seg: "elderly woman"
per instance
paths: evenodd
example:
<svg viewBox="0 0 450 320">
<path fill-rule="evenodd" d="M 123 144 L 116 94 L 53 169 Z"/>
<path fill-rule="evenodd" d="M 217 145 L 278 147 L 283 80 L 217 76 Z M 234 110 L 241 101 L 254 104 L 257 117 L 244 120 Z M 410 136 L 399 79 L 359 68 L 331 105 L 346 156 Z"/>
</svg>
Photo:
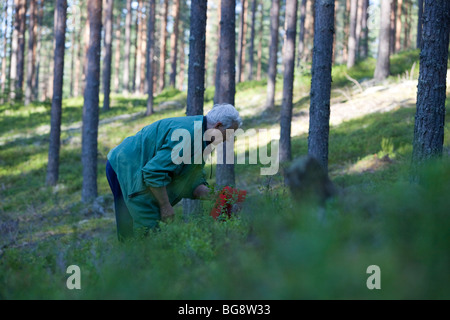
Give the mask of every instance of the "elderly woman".
<svg viewBox="0 0 450 320">
<path fill-rule="evenodd" d="M 135 135 L 127 138 L 120 144 L 109 152 L 106 167 L 106 175 L 114 197 L 115 209 L 118 237 L 120 241 L 138 234 L 145 234 L 151 229 L 157 227 L 159 220 L 169 218 L 174 215 L 173 206 L 183 198 L 206 199 L 209 193 L 203 169 L 205 163 L 203 159 L 203 153 L 210 142 L 216 145 L 227 139 L 226 130 L 231 129 L 235 130 L 239 128 L 242 122 L 237 111 L 231 104 L 220 104 L 214 106 L 206 116 L 191 116 L 162 119 L 145 127 Z M 201 134 L 207 141 L 202 141 L 201 151 L 193 148 L 188 148 L 195 151 L 191 159 L 195 158 L 195 152 L 202 152 L 202 161 L 189 161 L 189 164 L 173 160 L 174 150 L 181 143 L 177 140 L 173 141 L 173 134 L 175 130 L 184 130 L 194 137 L 196 123 L 201 123 Z M 195 143 L 192 138 L 190 142 L 193 147 Z"/>
</svg>

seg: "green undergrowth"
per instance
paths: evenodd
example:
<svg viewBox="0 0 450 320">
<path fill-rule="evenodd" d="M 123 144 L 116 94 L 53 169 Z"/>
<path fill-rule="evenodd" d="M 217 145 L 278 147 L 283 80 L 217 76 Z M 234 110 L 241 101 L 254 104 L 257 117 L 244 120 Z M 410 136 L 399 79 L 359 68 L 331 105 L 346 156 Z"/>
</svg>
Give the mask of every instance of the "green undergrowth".
<svg viewBox="0 0 450 320">
<path fill-rule="evenodd" d="M 63 105 L 63 124 L 59 184 L 53 188 L 45 185 L 48 145 L 49 103 L 0 106 L 0 299 L 396 299 L 449 299 L 450 199 L 450 166 L 448 160 L 450 141 L 445 138 L 443 159 L 423 168 L 420 184 L 412 183 L 409 175 L 415 111 L 412 104 L 388 112 L 371 114 L 330 127 L 329 164 L 330 176 L 340 193 L 320 208 L 303 199 L 293 199 L 288 187 L 284 185 L 283 165 L 275 176 L 261 176 L 260 170 L 264 165 L 236 164 L 236 187 L 248 191 L 247 199 L 238 215 L 224 221 L 215 221 L 209 214 L 213 203 L 203 202 L 203 212 L 185 217 L 179 204 L 175 207 L 176 219 L 169 223 L 161 223 L 159 231 L 151 233 L 147 238 L 123 243 L 117 241 L 112 197 L 104 173 L 107 152 L 113 147 L 148 124 L 165 117 L 185 115 L 186 93 L 169 88 L 155 98 L 155 114 L 146 117 L 146 97 L 114 95 L 110 111 L 100 111 L 99 145 L 98 170 L 98 198 L 91 204 L 81 204 L 81 128 L 82 98 L 65 99 Z M 265 99 L 266 81 L 239 83 L 236 98 L 242 111 L 250 111 Z M 334 86 L 352 86 L 345 73 L 360 82 L 373 74 L 374 60 L 360 61 L 351 71 L 340 65 L 333 69 Z M 244 117 L 245 128 L 274 126 L 281 102 L 278 96 L 274 110 L 251 113 Z M 310 75 L 303 69 L 296 78 L 294 113 L 308 108 Z M 396 81 L 418 61 L 418 52 L 412 51 L 392 56 L 393 74 L 391 81 Z M 78 265 L 81 271 L 81 290 L 69 290 L 66 285 L 69 265 Z M 368 290 L 366 283 L 368 278 L 367 267 L 378 265 L 381 271 L 381 290 Z M 292 137 L 293 158 L 307 154 L 307 134 Z M 205 109 L 212 107 L 214 90 L 207 87 Z M 209 182 L 214 183 L 215 165 L 211 179 L 209 163 L 205 169 Z M 444 135 L 450 136 L 447 119 Z"/>
</svg>

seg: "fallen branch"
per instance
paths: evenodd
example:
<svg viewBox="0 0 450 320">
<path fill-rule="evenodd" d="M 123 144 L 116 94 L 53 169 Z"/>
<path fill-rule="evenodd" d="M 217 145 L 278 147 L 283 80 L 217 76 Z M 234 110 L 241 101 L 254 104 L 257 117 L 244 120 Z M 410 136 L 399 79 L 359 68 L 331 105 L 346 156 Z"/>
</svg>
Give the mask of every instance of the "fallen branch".
<svg viewBox="0 0 450 320">
<path fill-rule="evenodd" d="M 359 82 L 355 79 L 351 77 L 346 73 L 344 73 L 345 77 L 349 80 L 352 81 L 359 89 L 361 94 L 363 91 L 363 89 Z"/>
</svg>

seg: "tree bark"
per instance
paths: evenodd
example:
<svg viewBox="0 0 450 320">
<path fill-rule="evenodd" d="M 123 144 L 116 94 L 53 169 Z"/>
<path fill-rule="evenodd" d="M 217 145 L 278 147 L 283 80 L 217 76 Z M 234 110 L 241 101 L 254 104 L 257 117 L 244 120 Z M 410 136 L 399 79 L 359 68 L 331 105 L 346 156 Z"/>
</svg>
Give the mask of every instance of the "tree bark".
<svg viewBox="0 0 450 320">
<path fill-rule="evenodd" d="M 97 155 L 98 149 L 97 147 L 98 131 L 100 71 L 101 37 L 102 21 L 102 0 L 88 0 L 88 8 L 90 31 L 90 37 L 87 58 L 87 69 L 86 86 L 84 94 L 82 137 L 82 173 L 83 177 L 81 197 L 83 202 L 88 202 L 97 197 Z"/>
<path fill-rule="evenodd" d="M 187 107 L 186 114 L 187 116 L 202 115 L 203 113 L 205 82 L 205 65 L 206 35 L 207 9 L 207 1 L 203 0 L 192 0 L 191 5 L 191 14 L 190 19 L 191 23 L 190 27 L 189 46 L 188 84 L 187 95 Z M 202 208 L 200 200 L 183 199 L 183 211 L 184 215 L 188 215 L 197 212 L 201 211 Z"/>
<path fill-rule="evenodd" d="M 67 9 L 67 0 L 57 0 L 56 17 L 54 30 L 55 34 L 54 66 L 53 89 L 53 94 L 51 112 L 51 123 L 47 170 L 46 181 L 47 185 L 56 185 L 58 181 L 59 171 L 60 138 L 61 123 L 62 105 L 63 82 L 64 68 L 65 37 Z"/>
<path fill-rule="evenodd" d="M 274 108 L 275 93 L 277 66 L 278 40 L 279 16 L 280 0 L 272 0 L 272 6 L 270 12 L 270 26 L 271 32 L 269 52 L 269 63 L 268 70 L 267 89 L 267 93 L 266 108 Z"/>
<path fill-rule="evenodd" d="M 9 100 L 16 100 L 16 91 L 17 75 L 18 53 L 19 40 L 20 22 L 20 15 L 22 0 L 14 0 L 14 9 L 13 30 L 11 42 L 11 49 L 10 68 L 10 72 L 9 76 L 10 80 L 10 85 L 9 87 L 10 93 Z"/>
<path fill-rule="evenodd" d="M 18 40 L 17 63 L 17 71 L 16 94 L 16 100 L 22 99 L 23 93 L 24 74 L 25 58 L 25 38 L 26 26 L 26 22 L 27 0 L 20 0 L 21 6 L 20 4 L 20 9 L 18 13 L 19 15 L 19 27 Z"/>
<path fill-rule="evenodd" d="M 116 21 L 115 40 L 115 47 L 114 68 L 115 72 L 114 73 L 114 91 L 119 94 L 120 88 L 120 72 L 121 52 L 120 48 L 121 40 L 121 28 L 120 23 L 121 19 L 121 15 L 120 10 L 117 15 Z"/>
<path fill-rule="evenodd" d="M 344 15 L 344 21 L 349 21 L 350 17 L 350 0 L 346 0 Z M 344 23 L 344 43 L 346 44 L 348 43 L 349 35 L 349 27 L 350 23 Z M 343 46 L 342 55 L 342 59 L 343 61 L 347 61 L 348 59 L 348 46 L 346 45 Z"/>
<path fill-rule="evenodd" d="M 125 94 L 129 93 L 130 87 L 130 58 L 131 36 L 131 18 L 132 20 L 131 4 L 132 0 L 126 0 L 126 9 L 127 11 L 125 21 L 125 37 L 124 58 L 123 81 L 122 87 Z"/>
<path fill-rule="evenodd" d="M 369 50 L 368 49 L 368 45 L 369 41 L 368 36 L 368 19 L 369 17 L 368 12 L 369 0 L 363 0 L 362 14 L 361 27 L 361 31 L 360 52 L 360 57 L 363 59 L 367 58 Z"/>
<path fill-rule="evenodd" d="M 180 55 L 180 67 L 178 73 L 178 86 L 180 91 L 184 91 L 185 73 L 186 66 L 185 61 L 185 43 L 183 37 L 184 39 L 184 29 L 181 33 L 183 36 L 179 38 Z"/>
<path fill-rule="evenodd" d="M 207 2 L 204 0 L 193 0 L 191 4 L 191 21 L 189 43 L 190 44 L 189 51 L 188 79 L 187 98 L 187 116 L 203 114 L 204 95 L 205 87 L 205 53 L 206 43 L 205 39 L 207 18 L 206 14 L 207 10 Z"/>
<path fill-rule="evenodd" d="M 249 57 L 249 66 L 248 71 L 247 80 L 253 80 L 254 66 L 254 54 L 255 48 L 254 50 L 255 36 L 255 32 L 256 14 L 257 0 L 253 0 L 252 2 L 251 11 L 251 27 L 250 36 Z"/>
<path fill-rule="evenodd" d="M 215 85 L 214 100 L 214 104 L 216 104 L 219 99 L 220 91 L 219 93 L 220 87 L 220 69 L 221 71 L 220 64 L 220 53 L 221 29 L 220 25 L 221 15 L 221 7 L 222 1 L 218 0 L 217 10 L 218 18 L 219 22 L 217 30 L 218 34 L 218 39 L 217 48 L 218 46 L 217 54 L 216 59 L 217 57 L 214 77 Z"/>
<path fill-rule="evenodd" d="M 105 18 L 105 28 L 104 41 L 105 53 L 103 63 L 103 69 L 102 73 L 103 77 L 103 89 L 104 97 L 103 110 L 106 111 L 110 109 L 110 103 L 111 81 L 111 72 L 112 50 L 113 24 L 113 18 L 114 0 L 105 0 L 106 5 Z"/>
<path fill-rule="evenodd" d="M 305 23 L 306 27 L 305 28 L 305 35 L 304 46 L 303 61 L 311 61 L 311 49 L 313 46 L 314 33 L 315 17 L 315 0 L 310 0 L 308 1 L 307 2 L 306 16 Z"/>
<path fill-rule="evenodd" d="M 43 60 L 41 54 L 40 54 L 42 46 L 43 23 L 44 1 L 45 0 L 40 0 L 39 5 L 37 21 L 38 29 L 37 35 L 36 52 L 37 52 L 36 59 L 36 68 L 34 82 L 34 95 L 33 99 L 38 101 L 39 97 L 40 79 L 40 75 L 41 65 Z"/>
<path fill-rule="evenodd" d="M 87 55 L 89 46 L 90 36 L 90 28 L 89 19 L 90 18 L 86 17 L 84 30 L 83 31 L 83 38 L 84 46 L 82 56 L 83 56 L 82 71 L 83 69 L 82 83 L 81 81 L 82 86 L 81 91 L 84 93 L 86 85 L 87 71 L 87 64 L 88 66 L 87 59 Z"/>
<path fill-rule="evenodd" d="M 171 35 L 171 55 L 170 59 L 171 67 L 171 71 L 169 79 L 169 85 L 174 88 L 176 87 L 177 65 L 178 42 L 179 30 L 180 4 L 180 0 L 174 0 L 173 7 L 173 16 L 174 22 L 173 27 L 173 31 Z"/>
<path fill-rule="evenodd" d="M 397 4 L 397 0 L 392 0 L 391 4 L 390 21 L 390 53 L 391 55 L 395 53 L 395 49 L 396 31 L 396 20 L 397 22 L 396 16 Z"/>
<path fill-rule="evenodd" d="M 311 88 L 310 95 L 311 99 L 310 106 L 310 116 L 308 142 L 308 154 L 317 159 L 326 171 L 328 171 L 328 152 L 329 130 L 330 106 L 332 55 L 332 44 L 334 29 L 334 0 L 316 0 L 314 48 L 313 54 Z"/>
<path fill-rule="evenodd" d="M 82 33 L 83 29 L 80 28 L 80 29 L 77 36 L 77 53 L 75 63 L 75 70 L 74 74 L 75 74 L 73 94 L 77 98 L 81 93 L 80 83 L 82 70 L 83 53 L 84 51 L 82 47 Z"/>
<path fill-rule="evenodd" d="M 72 9 L 72 21 L 73 29 L 71 35 L 71 39 L 70 41 L 71 45 L 70 52 L 71 50 L 70 56 L 71 54 L 70 71 L 70 77 L 69 92 L 69 96 L 72 97 L 74 96 L 74 90 L 75 72 L 75 68 L 76 44 L 75 46 L 76 38 L 76 14 Z"/>
<path fill-rule="evenodd" d="M 347 68 L 350 68 L 354 66 L 356 59 L 356 36 L 357 16 L 358 0 L 351 0 L 350 7 L 350 26 L 348 42 L 348 51 Z"/>
<path fill-rule="evenodd" d="M 423 19 L 422 20 L 423 14 L 424 4 L 424 0 L 418 0 L 418 20 L 417 31 L 416 46 L 417 48 L 421 48 L 422 31 Z"/>
<path fill-rule="evenodd" d="M 147 59 L 147 70 L 146 74 L 147 80 L 147 106 L 146 115 L 148 116 L 154 113 L 153 106 L 153 94 L 154 84 L 153 77 L 155 66 L 154 62 L 155 42 L 155 27 L 156 5 L 156 0 L 150 0 L 149 12 L 149 16 L 147 22 L 148 23 L 147 30 L 147 45 L 146 49 Z"/>
<path fill-rule="evenodd" d="M 300 11 L 300 22 L 299 39 L 298 48 L 297 63 L 297 67 L 300 66 L 301 59 L 304 52 L 304 48 L 305 44 L 304 45 L 305 31 L 305 26 L 306 10 L 306 6 L 307 0 L 301 0 Z"/>
<path fill-rule="evenodd" d="M 139 47 L 141 41 L 140 36 L 142 28 L 141 20 L 142 14 L 143 16 L 142 10 L 142 6 L 143 0 L 137 0 L 138 5 L 136 9 L 135 30 L 135 36 L 133 45 L 134 49 L 133 54 L 133 70 L 131 80 L 132 81 L 131 88 L 131 92 L 137 92 L 136 86 L 136 82 L 139 82 L 139 71 L 140 65 L 141 59 Z"/>
<path fill-rule="evenodd" d="M 144 94 L 146 89 L 145 90 L 146 80 L 146 52 L 147 36 L 146 38 L 147 32 L 147 23 L 146 19 L 148 19 L 148 9 L 146 6 L 145 10 L 146 14 L 142 14 L 141 18 L 142 16 L 141 22 L 142 26 L 140 36 L 140 40 L 141 40 L 139 48 L 140 52 L 141 62 L 141 66 L 139 69 L 139 86 L 136 87 L 136 92 L 137 90 L 139 94 Z M 145 4 L 144 3 L 143 6 L 143 10 L 145 6 Z"/>
<path fill-rule="evenodd" d="M 389 62 L 390 54 L 390 16 L 391 4 L 392 0 L 381 0 L 381 12 L 380 23 L 379 40 L 377 62 L 375 70 L 374 75 L 375 80 L 379 81 L 383 80 L 387 78 L 390 72 L 390 60 Z"/>
<path fill-rule="evenodd" d="M 410 29 L 411 31 L 411 15 L 410 17 L 411 11 L 411 4 L 410 0 L 405 0 L 404 3 L 404 15 L 405 19 L 404 28 L 404 41 L 403 48 L 408 50 L 411 46 L 411 40 L 410 36 L 411 34 Z"/>
<path fill-rule="evenodd" d="M 218 92 L 217 103 L 227 103 L 234 106 L 235 102 L 235 81 L 236 77 L 235 66 L 236 53 L 235 42 L 235 14 L 236 0 L 221 0 L 221 12 L 220 29 L 221 33 L 220 38 L 220 61 L 219 88 Z M 225 161 L 227 153 L 227 143 L 222 143 L 223 153 L 223 159 L 218 159 L 218 162 L 222 162 L 224 164 L 217 164 L 216 171 L 216 182 L 218 186 L 233 185 L 235 184 L 234 164 L 229 164 Z M 229 149 L 233 150 L 232 145 Z"/>
<path fill-rule="evenodd" d="M 445 116 L 446 84 L 448 54 L 450 25 L 450 2 L 438 0 L 425 0 L 425 6 L 423 16 L 423 20 L 422 47 L 420 57 L 420 70 L 418 83 L 417 100 L 417 107 L 415 119 L 413 150 L 413 165 L 417 166 L 422 164 L 427 160 L 432 158 L 441 156 L 443 151 Z"/>
<path fill-rule="evenodd" d="M 361 34 L 362 30 L 363 10 L 363 2 L 365 2 L 365 0 L 358 0 L 357 15 L 356 29 L 355 36 L 355 53 L 356 53 L 355 57 L 357 58 L 361 55 L 359 50 L 360 46 Z"/>
<path fill-rule="evenodd" d="M 25 99 L 24 104 L 26 105 L 30 104 L 34 96 L 33 91 L 34 89 L 33 84 L 33 80 L 35 73 L 36 49 L 35 45 L 36 41 L 37 29 L 36 17 L 37 5 L 37 0 L 30 0 L 30 5 L 29 10 L 30 14 L 29 19 L 29 33 L 28 44 L 27 67 L 27 75 L 25 93 Z"/>
<path fill-rule="evenodd" d="M 398 0 L 397 3 L 396 24 L 396 28 L 395 43 L 394 52 L 397 53 L 401 48 L 401 38 L 402 24 L 401 20 L 402 12 L 402 8 L 403 0 Z"/>
<path fill-rule="evenodd" d="M 167 31 L 168 9 L 168 0 L 164 0 L 164 9 L 161 27 L 160 51 L 160 59 L 159 82 L 159 92 L 162 92 L 165 87 L 165 81 L 166 63 L 167 41 Z"/>
<path fill-rule="evenodd" d="M 246 23 L 247 5 L 247 1 L 245 0 L 241 0 L 242 7 L 240 24 L 239 33 L 238 46 L 239 44 L 238 58 L 237 73 L 237 77 L 236 82 L 239 82 L 238 83 L 243 81 L 243 76 L 244 72 L 243 71 L 245 59 L 246 34 Z"/>
<path fill-rule="evenodd" d="M 291 160 L 291 128 L 293 100 L 293 87 L 294 77 L 295 55 L 295 43 L 297 19 L 297 12 L 298 0 L 286 0 L 286 33 L 283 54 L 284 73 L 282 105 L 281 109 L 280 126 L 280 161 L 282 162 Z"/>
<path fill-rule="evenodd" d="M 2 95 L 0 103 L 4 103 L 4 99 L 6 92 L 6 75 L 7 67 L 6 69 L 7 61 L 7 55 L 8 39 L 7 35 L 8 23 L 8 1 L 5 2 L 4 13 L 4 30 L 5 30 L 3 42 L 3 55 L 2 59 L 1 78 L 1 89 Z"/>
<path fill-rule="evenodd" d="M 256 78 L 259 82 L 261 80 L 262 72 L 262 46 L 264 30 L 264 10 L 263 3 L 261 0 L 260 7 L 260 22 L 258 34 L 258 39 L 259 39 L 257 55 L 258 59 L 257 70 L 256 74 Z"/>
</svg>

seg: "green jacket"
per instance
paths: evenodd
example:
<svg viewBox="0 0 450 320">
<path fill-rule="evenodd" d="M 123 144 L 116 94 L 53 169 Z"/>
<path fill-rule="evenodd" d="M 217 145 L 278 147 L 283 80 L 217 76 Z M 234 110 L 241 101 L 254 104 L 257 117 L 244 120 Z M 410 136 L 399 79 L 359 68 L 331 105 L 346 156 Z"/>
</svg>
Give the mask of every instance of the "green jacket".
<svg viewBox="0 0 450 320">
<path fill-rule="evenodd" d="M 133 219 L 134 229 L 141 228 L 152 228 L 156 227 L 160 218 L 159 204 L 148 187 L 166 187 L 170 203 L 174 205 L 184 198 L 193 198 L 193 191 L 201 184 L 207 184 L 203 170 L 204 166 L 203 155 L 200 164 L 197 158 L 194 164 L 194 154 L 200 152 L 202 156 L 207 143 L 202 140 L 206 125 L 203 115 L 198 116 L 176 117 L 159 120 L 145 127 L 135 135 L 127 138 L 120 144 L 109 152 L 107 158 L 116 173 L 126 205 Z M 192 155 L 190 164 L 181 163 L 177 164 L 172 161 L 172 153 L 174 148 L 189 147 L 182 143 L 189 143 Z M 176 129 L 185 129 L 191 136 L 190 142 L 183 139 L 172 141 L 172 135 Z M 194 143 L 194 130 L 202 141 Z M 182 156 L 182 152 L 177 154 Z"/>
</svg>

